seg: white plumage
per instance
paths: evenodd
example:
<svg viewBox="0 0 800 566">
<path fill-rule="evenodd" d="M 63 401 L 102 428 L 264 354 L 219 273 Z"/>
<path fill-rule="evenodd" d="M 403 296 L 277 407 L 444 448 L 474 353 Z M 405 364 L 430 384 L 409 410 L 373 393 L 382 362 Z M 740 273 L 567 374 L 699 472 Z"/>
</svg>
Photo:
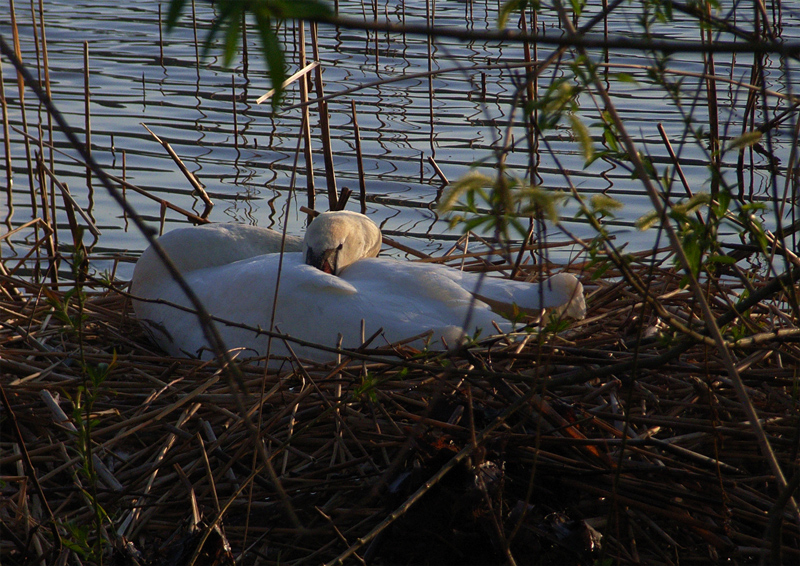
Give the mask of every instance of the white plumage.
<svg viewBox="0 0 800 566">
<path fill-rule="evenodd" d="M 189 283 L 211 314 L 229 321 L 269 330 L 275 301 L 274 330 L 316 344 L 335 347 L 341 334 L 344 348 L 360 347 L 363 319 L 367 338 L 382 328 L 382 337 L 370 344 L 373 348 L 431 331 L 431 347 L 443 348 L 442 338 L 451 346 L 466 334 L 496 335 L 495 322 L 504 332 L 512 330 L 512 324 L 491 310 L 487 302 L 510 313 L 514 304 L 523 309 L 562 308 L 572 318 L 583 318 L 585 309 L 582 286 L 574 276 L 562 273 L 541 284 L 510 281 L 463 272 L 443 266 L 363 256 L 376 255 L 380 245 L 380 231 L 365 216 L 354 213 L 325 213 L 311 224 L 305 238 L 305 252 L 285 252 L 276 302 L 280 244 L 263 229 L 235 225 L 179 229 L 161 239 Z M 137 317 L 150 329 L 156 342 L 171 355 L 195 355 L 207 344 L 196 316 L 159 302 L 133 301 Z M 135 268 L 131 292 L 141 299 L 157 299 L 185 306 L 189 303 L 176 283 L 168 276 L 151 249 L 145 252 Z M 246 348 L 247 354 L 266 355 L 268 338 L 248 330 L 219 324 L 219 329 L 228 348 Z M 331 352 L 289 343 L 298 357 L 320 361 L 334 359 Z M 325 256 L 334 275 L 306 264 L 310 253 L 316 257 Z M 272 339 L 271 355 L 284 357 L 289 353 L 282 340 Z M 475 291 L 484 301 L 473 298 Z M 255 229 L 259 234 L 244 234 Z"/>
</svg>

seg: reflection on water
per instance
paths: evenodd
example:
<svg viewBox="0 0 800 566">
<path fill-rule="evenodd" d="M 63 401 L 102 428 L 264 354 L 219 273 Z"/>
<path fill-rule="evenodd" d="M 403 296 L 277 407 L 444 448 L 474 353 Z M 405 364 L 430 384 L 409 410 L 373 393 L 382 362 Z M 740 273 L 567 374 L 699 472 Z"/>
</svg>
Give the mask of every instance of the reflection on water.
<svg viewBox="0 0 800 566">
<path fill-rule="evenodd" d="M 255 33 L 248 34 L 249 61 L 226 70 L 214 55 L 199 64 L 190 16 L 159 45 L 159 2 L 115 3 L 45 2 L 46 33 L 52 96 L 73 126 L 82 132 L 84 121 L 83 43 L 89 43 L 92 153 L 110 172 L 198 215 L 205 208 L 173 161 L 140 124 L 144 123 L 173 147 L 188 169 L 201 181 L 216 204 L 210 220 L 281 226 L 292 186 L 297 187 L 288 210 L 289 232 L 302 233 L 307 181 L 303 156 L 295 165 L 302 120 L 297 82 L 287 90 L 284 110 L 274 114 L 269 105 L 255 105 L 255 99 L 270 88 Z M 359 180 L 351 104 L 354 100 L 360 133 L 369 214 L 395 239 L 431 254 L 449 244 L 448 226 L 434 211 L 444 183 L 434 164 L 450 182 L 461 177 L 475 162 L 492 158 L 507 132 L 515 86 L 524 57 L 521 46 L 481 40 L 465 41 L 363 32 L 323 26 L 317 31 L 325 95 L 349 91 L 328 101 L 336 185 L 355 191 L 348 208 L 358 209 Z M 607 82 L 629 132 L 662 172 L 672 162 L 655 126 L 662 124 L 680 156 L 684 173 L 694 191 L 707 190 L 709 153 L 696 145 L 685 143 L 685 111 L 707 132 L 708 110 L 704 103 L 690 109 L 676 107 L 647 78 L 645 58 L 637 52 L 609 53 L 610 73 L 625 72 L 636 80 Z M 628 170 L 600 159 L 585 169 L 582 151 L 567 125 L 548 132 L 533 172 L 524 129 L 518 126 L 509 131 L 515 142 L 505 161 L 514 175 L 538 178 L 547 189 L 566 188 L 564 171 L 582 194 L 606 193 L 626 203 L 610 227 L 641 246 L 649 245 L 651 235 L 635 235 L 634 220 L 652 208 Z M 57 131 L 52 166 L 58 179 L 68 184 L 76 202 L 93 219 L 102 235 L 95 252 L 139 252 L 144 239 L 131 228 L 105 191 L 89 192 L 84 169 L 70 158 L 74 154 Z M 39 213 L 41 199 L 31 197 L 14 69 L 3 62 L 3 82 L 11 126 L 10 155 L 13 166 L 13 191 L 4 198 L 6 228 L 17 228 Z M 734 80 L 717 84 L 723 137 L 741 134 L 747 91 L 734 82 L 749 78 L 752 56 L 715 55 L 716 74 Z M 496 27 L 496 3 L 438 2 L 435 24 L 488 31 Z M 743 178 L 736 178 L 736 154 L 726 154 L 726 182 L 741 185 L 748 198 L 767 198 L 772 194 L 765 156 L 752 151 L 745 158 L 754 165 Z M 327 193 L 317 105 L 310 112 L 317 209 L 327 209 Z M 703 91 L 701 57 L 676 53 L 669 60 L 669 69 L 695 75 L 670 75 L 671 80 L 682 80 L 685 92 Z M 425 1 L 380 4 L 378 17 L 408 23 L 425 23 Z M 23 59 L 35 69 L 36 52 L 30 11 L 16 7 Z M 617 11 L 608 23 L 613 34 L 638 34 L 637 4 Z M 779 60 L 766 59 L 767 88 L 789 95 L 793 86 Z M 125 195 L 154 226 L 161 224 L 161 205 L 129 190 Z M 291 73 L 300 67 L 296 28 L 289 23 L 281 29 Z M 29 91 L 26 96 L 28 131 L 47 130 L 48 119 Z M 665 37 L 698 40 L 696 24 L 679 20 L 656 31 Z M 797 2 L 784 2 L 781 33 L 784 39 L 798 38 Z M 784 164 L 789 161 L 792 125 L 789 121 L 773 140 L 772 153 Z M 598 122 L 600 102 L 588 94 L 579 98 L 586 125 Z M 340 0 L 341 14 L 373 18 L 371 4 Z M 198 2 L 197 23 L 201 40 L 214 16 L 211 7 Z M 561 34 L 552 16 L 542 14 L 536 28 L 553 37 Z M 540 90 L 567 72 L 556 64 L 540 78 Z M 184 223 L 186 218 L 169 210 L 165 218 L 165 231 Z M 567 226 L 579 236 L 592 237 L 591 229 L 571 220 Z M 1 18 L 0 31 L 7 40 L 12 36 L 8 18 Z M 58 229 L 68 231 L 67 220 L 59 204 Z M 553 48 L 538 46 L 538 59 L 545 60 Z M 591 129 L 596 146 L 602 145 L 601 130 Z M 562 212 L 566 219 L 576 214 L 574 203 Z M 23 230 L 11 243 L 33 236 Z M 131 270 L 123 265 L 118 273 L 126 278 Z M 758 110 L 753 125 L 766 121 Z"/>
</svg>

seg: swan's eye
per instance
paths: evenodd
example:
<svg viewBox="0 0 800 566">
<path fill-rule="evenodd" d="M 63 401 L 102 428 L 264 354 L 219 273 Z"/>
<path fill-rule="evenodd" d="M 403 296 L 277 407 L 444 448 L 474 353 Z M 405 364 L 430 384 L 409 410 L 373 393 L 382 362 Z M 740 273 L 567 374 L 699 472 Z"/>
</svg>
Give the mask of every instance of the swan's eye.
<svg viewBox="0 0 800 566">
<path fill-rule="evenodd" d="M 338 247 L 337 246 L 337 250 L 342 250 L 343 248 L 343 243 L 340 243 Z"/>
</svg>

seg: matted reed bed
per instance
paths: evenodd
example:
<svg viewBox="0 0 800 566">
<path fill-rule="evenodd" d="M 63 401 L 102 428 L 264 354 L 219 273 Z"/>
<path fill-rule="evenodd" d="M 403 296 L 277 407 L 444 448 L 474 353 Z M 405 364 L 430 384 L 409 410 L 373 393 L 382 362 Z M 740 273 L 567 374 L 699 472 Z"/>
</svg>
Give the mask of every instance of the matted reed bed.
<svg viewBox="0 0 800 566">
<path fill-rule="evenodd" d="M 632 263 L 627 278 L 612 269 L 593 282 L 590 271 L 572 266 L 586 284 L 589 311 L 586 320 L 532 334 L 523 342 L 488 341 L 461 353 L 423 355 L 401 344 L 380 362 L 379 337 L 355 357 L 329 366 L 290 363 L 280 374 L 243 362 L 237 379 L 212 362 L 163 357 L 136 325 L 126 293 L 88 281 L 82 323 L 71 328 L 52 305 L 67 302 L 67 290 L 47 291 L 15 276 L 2 275 L 0 344 L 3 389 L 0 521 L 0 560 L 4 564 L 85 564 L 97 562 L 137 564 L 226 564 L 234 557 L 244 564 L 314 564 L 332 562 L 384 564 L 591 564 L 800 562 L 800 522 L 795 502 L 786 496 L 798 484 L 798 324 L 788 313 L 786 288 L 756 276 L 746 296 L 739 284 L 710 283 L 709 294 L 739 372 L 789 487 L 781 490 L 712 341 L 705 337 L 692 298 L 667 260 L 655 264 L 642 255 Z M 731 307 L 749 299 L 746 317 L 730 317 Z M 653 299 L 646 303 L 631 278 L 641 281 Z M 73 294 L 67 313 L 74 318 L 81 314 Z M 467 268 L 484 269 L 486 264 L 469 258 Z"/>
</svg>

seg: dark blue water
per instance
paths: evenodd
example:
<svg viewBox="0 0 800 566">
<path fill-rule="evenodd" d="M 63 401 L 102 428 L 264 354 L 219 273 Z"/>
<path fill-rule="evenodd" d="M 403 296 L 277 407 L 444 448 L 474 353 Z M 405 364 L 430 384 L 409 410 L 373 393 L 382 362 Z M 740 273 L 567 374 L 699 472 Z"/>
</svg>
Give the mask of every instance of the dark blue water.
<svg viewBox="0 0 800 566">
<path fill-rule="evenodd" d="M 84 120 L 83 44 L 89 42 L 92 142 L 94 156 L 114 174 L 121 177 L 124 151 L 127 180 L 198 215 L 204 206 L 169 156 L 142 126 L 143 122 L 171 145 L 216 202 L 209 219 L 281 227 L 286 217 L 291 234 L 304 230 L 307 178 L 302 152 L 295 166 L 302 117 L 298 108 L 273 112 L 269 104 L 258 106 L 254 101 L 270 87 L 255 32 L 248 35 L 248 62 L 237 56 L 231 69 L 222 67 L 218 49 L 198 64 L 190 12 L 175 31 L 163 35 L 163 58 L 159 42 L 158 2 L 44 2 L 51 86 L 55 103 L 83 136 Z M 395 239 L 430 254 L 448 248 L 457 234 L 435 212 L 443 183 L 428 160 L 432 157 L 450 182 L 462 177 L 476 163 L 485 159 L 490 173 L 495 151 L 509 131 L 518 62 L 524 61 L 521 46 L 494 41 L 437 39 L 431 46 L 425 37 L 378 34 L 377 49 L 374 33 L 320 26 L 319 41 L 325 95 L 390 79 L 405 78 L 334 97 L 329 103 L 336 183 L 355 191 L 348 208 L 358 210 L 358 179 L 351 101 L 355 102 L 361 135 L 369 214 Z M 656 126 L 662 123 L 682 161 L 683 170 L 694 192 L 708 191 L 708 150 L 704 142 L 686 139 L 686 113 L 692 111 L 692 125 L 708 130 L 701 57 L 675 53 L 668 62 L 669 80 L 681 80 L 686 107 L 679 108 L 647 77 L 645 53 L 610 53 L 607 85 L 628 131 L 643 152 L 652 156 L 660 175 L 673 167 Z M 602 159 L 585 168 L 581 147 L 565 120 L 539 146 L 536 178 L 546 190 L 565 190 L 569 181 L 587 198 L 602 192 L 623 202 L 625 207 L 607 220 L 610 232 L 636 249 L 652 245 L 654 232 L 638 233 L 633 222 L 653 206 L 627 170 Z M 87 186 L 83 169 L 68 157 L 77 155 L 56 131 L 54 163 L 57 178 L 68 184 L 76 201 L 92 217 L 102 234 L 94 250 L 95 257 L 111 254 L 137 256 L 145 241 L 95 180 L 93 195 Z M 716 74 L 734 82 L 717 82 L 721 130 L 731 138 L 741 133 L 747 91 L 735 82 L 749 79 L 752 55 L 717 55 Z M 10 132 L 14 182 L 11 198 L 2 195 L 3 232 L 29 222 L 33 215 L 22 134 Z M 495 30 L 497 3 L 436 2 L 436 25 Z M 770 200 L 774 190 L 764 155 L 747 153 L 744 191 L 748 198 Z M 768 89 L 782 95 L 792 95 L 797 85 L 797 64 L 770 58 L 765 68 Z M 317 209 L 328 209 L 318 110 L 311 106 L 311 126 Z M 415 0 L 402 3 L 379 2 L 379 16 L 395 22 L 424 23 L 426 4 Z M 512 175 L 527 178 L 530 161 L 524 130 L 517 121 L 510 131 L 516 144 L 505 160 Z M 581 120 L 589 127 L 596 146 L 602 148 L 602 131 L 597 125 L 603 104 L 595 94 L 585 93 L 578 98 Z M 23 59 L 37 70 L 30 5 L 16 3 Z M 11 126 L 23 127 L 15 74 L 4 60 L 3 81 Z M 634 37 L 640 32 L 637 2 L 610 18 L 611 33 Z M 687 17 L 655 30 L 665 38 L 697 41 L 699 30 Z M 772 152 L 785 168 L 795 139 L 791 119 L 773 138 Z M 154 227 L 161 224 L 160 204 L 127 191 L 131 203 Z M 798 39 L 798 2 L 783 2 L 782 38 Z M 567 228 L 582 238 L 595 235 L 586 223 L 574 219 L 577 204 L 569 200 L 560 212 Z M 299 68 L 296 30 L 289 23 L 282 32 L 290 74 Z M 26 96 L 27 122 L 32 133 L 48 120 L 29 90 Z M 34 232 L 25 229 L 9 239 L 17 245 L 2 248 L 3 255 L 24 254 Z M 372 5 L 342 0 L 341 14 L 372 19 Z M 197 3 L 197 24 L 201 42 L 214 16 L 208 4 Z M 569 53 L 560 66 L 551 66 L 538 83 L 543 91 L 553 79 L 568 75 Z M 768 116 L 760 109 L 755 116 L 756 125 L 786 107 L 786 101 L 770 96 Z M 736 154 L 725 154 L 724 180 L 736 185 Z M 538 26 L 549 36 L 561 35 L 553 15 L 543 15 Z M 0 7 L 0 33 L 10 43 L 9 6 Z M 168 230 L 187 223 L 181 215 L 169 210 L 162 229 Z M 300 102 L 297 82 L 286 93 L 284 108 Z M 68 240 L 66 215 L 58 210 L 58 231 Z M 559 262 L 571 258 L 577 247 L 553 255 Z M 567 238 L 551 225 L 547 236 L 554 241 Z M 121 263 L 117 273 L 124 278 L 130 275 L 131 264 Z M 539 46 L 539 60 L 547 58 L 553 47 Z M 615 80 L 614 72 L 632 76 L 636 82 Z M 741 13 L 738 25 L 747 30 L 749 14 Z M 433 78 L 409 76 L 430 70 L 438 72 Z M 786 175 L 780 174 L 778 187 L 783 190 Z M 596 63 L 605 62 L 601 53 L 594 53 Z M 789 188 L 787 211 L 794 205 Z M 313 52 L 307 30 L 307 53 Z"/>
</svg>

